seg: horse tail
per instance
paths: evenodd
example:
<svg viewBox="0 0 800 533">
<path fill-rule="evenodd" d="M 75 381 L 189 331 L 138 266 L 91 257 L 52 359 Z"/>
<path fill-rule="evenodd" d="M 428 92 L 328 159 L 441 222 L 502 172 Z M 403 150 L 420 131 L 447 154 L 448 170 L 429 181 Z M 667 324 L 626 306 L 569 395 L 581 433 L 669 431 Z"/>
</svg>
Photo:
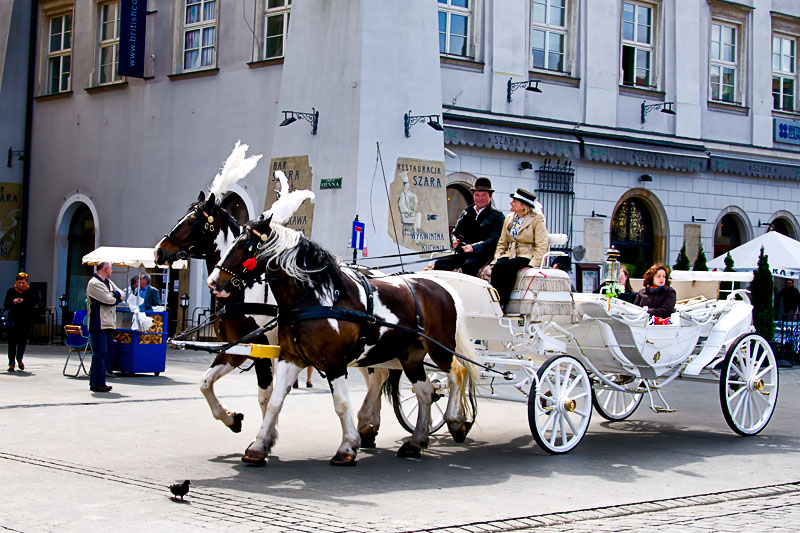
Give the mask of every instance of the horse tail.
<svg viewBox="0 0 800 533">
<path fill-rule="evenodd" d="M 474 422 L 477 414 L 477 385 L 480 378 L 479 373 L 475 365 L 461 358 L 454 357 L 454 371 L 459 382 L 463 382 L 464 386 L 460 388 L 460 402 L 462 411 L 469 421 Z M 462 316 L 459 312 L 456 327 L 456 346 L 455 351 L 467 359 L 475 361 L 479 358 L 474 342 L 470 339 L 467 333 L 467 328 Z"/>
<path fill-rule="evenodd" d="M 382 391 L 385 396 L 390 400 L 394 401 L 395 397 L 399 392 L 399 382 L 402 375 L 402 370 L 394 369 L 390 369 L 388 379 L 384 383 L 382 387 Z"/>
</svg>

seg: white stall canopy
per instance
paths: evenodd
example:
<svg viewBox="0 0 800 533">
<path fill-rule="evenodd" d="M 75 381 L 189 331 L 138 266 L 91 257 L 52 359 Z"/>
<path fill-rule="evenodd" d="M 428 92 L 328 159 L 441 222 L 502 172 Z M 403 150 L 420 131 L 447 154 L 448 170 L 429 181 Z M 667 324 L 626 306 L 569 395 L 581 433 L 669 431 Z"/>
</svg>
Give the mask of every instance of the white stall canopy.
<svg viewBox="0 0 800 533">
<path fill-rule="evenodd" d="M 757 269 L 760 252 L 762 245 L 768 258 L 769 266 L 773 276 L 788 278 L 800 278 L 800 242 L 774 231 L 770 231 L 743 244 L 733 249 L 729 252 L 734 261 L 734 270 L 739 271 L 752 271 Z M 708 262 L 709 269 L 723 270 L 725 266 L 725 255 L 721 255 Z"/>
<path fill-rule="evenodd" d="M 82 263 L 94 266 L 102 262 L 110 262 L 113 266 L 138 268 L 166 268 L 168 267 L 156 265 L 154 258 L 154 248 L 107 247 L 109 246 L 104 246 L 96 249 L 82 258 Z M 182 269 L 187 268 L 187 262 L 183 260 L 173 262 L 172 268 L 177 269 Z"/>
</svg>

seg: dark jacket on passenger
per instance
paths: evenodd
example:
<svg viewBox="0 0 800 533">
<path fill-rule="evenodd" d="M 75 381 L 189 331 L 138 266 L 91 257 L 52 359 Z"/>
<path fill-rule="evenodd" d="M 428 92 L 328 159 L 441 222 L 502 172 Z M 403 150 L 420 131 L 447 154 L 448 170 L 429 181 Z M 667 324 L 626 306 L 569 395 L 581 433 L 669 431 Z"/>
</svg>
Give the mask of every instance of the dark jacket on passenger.
<svg viewBox="0 0 800 533">
<path fill-rule="evenodd" d="M 452 232 L 452 236 L 459 239 L 465 245 L 472 245 L 475 255 L 484 258 L 487 263 L 493 258 L 498 241 L 500 237 L 505 216 L 490 205 L 486 206 L 478 216 L 473 203 L 463 210 Z"/>
<path fill-rule="evenodd" d="M 666 286 L 655 288 L 643 288 L 637 294 L 633 304 L 643 307 L 647 306 L 650 315 L 662 318 L 669 318 L 674 311 L 676 300 L 676 292 L 671 286 Z"/>
</svg>

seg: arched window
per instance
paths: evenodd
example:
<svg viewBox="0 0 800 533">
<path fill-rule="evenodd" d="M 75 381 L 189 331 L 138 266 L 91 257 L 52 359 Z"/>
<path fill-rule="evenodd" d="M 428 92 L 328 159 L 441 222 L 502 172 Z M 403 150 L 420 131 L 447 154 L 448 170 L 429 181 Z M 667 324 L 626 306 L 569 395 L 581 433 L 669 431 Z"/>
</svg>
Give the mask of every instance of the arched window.
<svg viewBox="0 0 800 533">
<path fill-rule="evenodd" d="M 67 275 L 66 293 L 68 297 L 68 309 L 73 310 L 85 308 L 85 292 L 87 284 L 93 273 L 93 268 L 87 265 L 83 265 L 81 261 L 83 256 L 94 250 L 95 240 L 95 224 L 90 209 L 84 204 L 80 204 L 76 209 L 70 221 L 68 236 Z"/>
<path fill-rule="evenodd" d="M 241 224 L 243 224 L 248 221 L 248 213 L 247 208 L 242 198 L 238 194 L 231 192 L 221 201 L 221 208 L 229 213 Z"/>
<path fill-rule="evenodd" d="M 472 195 L 466 187 L 460 184 L 453 184 L 446 187 L 448 216 L 448 223 L 449 233 L 451 233 L 461 213 L 465 207 L 473 203 Z"/>
<path fill-rule="evenodd" d="M 720 220 L 716 228 L 714 236 L 714 258 L 725 254 L 730 250 L 739 246 L 746 240 L 746 236 L 742 222 L 738 216 L 729 213 L 723 216 Z"/>
<path fill-rule="evenodd" d="M 652 217 L 645 203 L 637 198 L 630 198 L 620 204 L 613 217 L 611 227 L 611 244 L 621 252 L 620 261 L 624 263 L 635 264 L 641 251 L 648 266 L 653 264 L 654 239 L 653 222 Z"/>
</svg>

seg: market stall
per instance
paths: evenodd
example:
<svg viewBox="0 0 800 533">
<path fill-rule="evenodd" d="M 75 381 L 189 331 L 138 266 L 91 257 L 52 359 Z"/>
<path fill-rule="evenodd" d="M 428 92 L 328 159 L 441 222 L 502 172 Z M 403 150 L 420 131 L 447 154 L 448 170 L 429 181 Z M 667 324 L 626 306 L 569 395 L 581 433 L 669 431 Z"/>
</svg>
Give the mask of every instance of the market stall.
<svg viewBox="0 0 800 533">
<path fill-rule="evenodd" d="M 127 373 L 152 373 L 158 375 L 165 370 L 168 312 L 165 306 L 155 306 L 152 311 L 141 312 L 135 305 L 141 301 L 134 295 L 121 303 L 117 308 L 117 326 L 114 333 L 114 340 L 120 343 L 119 357 L 111 370 Z M 155 264 L 152 248 L 104 247 L 100 247 L 82 258 L 82 263 L 94 266 L 102 262 L 108 262 L 117 267 L 125 267 L 125 280 L 130 279 L 130 269 L 137 269 L 141 275 L 144 269 L 163 268 Z M 186 261 L 176 261 L 172 268 L 179 269 L 187 267 Z M 120 287 L 129 287 L 125 281 Z"/>
</svg>

